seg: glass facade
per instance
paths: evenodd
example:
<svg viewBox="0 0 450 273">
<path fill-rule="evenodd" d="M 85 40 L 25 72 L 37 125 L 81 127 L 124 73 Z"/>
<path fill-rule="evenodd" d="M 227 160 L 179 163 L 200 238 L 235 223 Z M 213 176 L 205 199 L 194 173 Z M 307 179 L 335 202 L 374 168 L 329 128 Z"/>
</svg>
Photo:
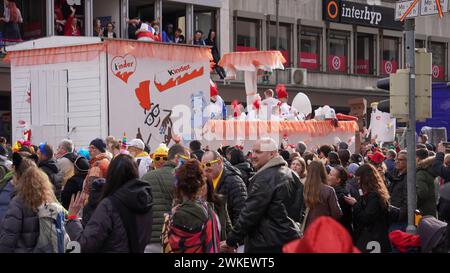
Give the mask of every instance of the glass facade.
<svg viewBox="0 0 450 273">
<path fill-rule="evenodd" d="M 355 51 L 356 49 L 355 57 L 356 55 L 355 62 L 355 73 L 357 74 L 374 75 L 374 47 L 375 49 L 374 40 L 374 36 L 370 34 L 366 34 L 356 33 L 356 42 Z"/>
<path fill-rule="evenodd" d="M 330 30 L 329 34 L 328 47 L 328 55 L 327 59 L 328 67 L 328 72 L 339 73 L 347 73 L 348 63 L 349 49 L 348 51 L 349 45 L 349 33 Z"/>
<path fill-rule="evenodd" d="M 399 54 L 400 39 L 393 37 L 382 37 L 382 48 L 380 74 L 383 75 L 388 75 L 396 72 L 399 66 L 399 62 L 400 52 Z"/>
<path fill-rule="evenodd" d="M 254 20 L 241 18 L 237 18 L 236 23 L 236 44 L 235 51 L 255 51 L 260 49 L 259 40 L 260 39 L 259 22 L 258 20 Z"/>
<path fill-rule="evenodd" d="M 319 28 L 313 28 L 301 27 L 299 47 L 298 58 L 297 66 L 303 68 L 314 71 L 320 70 L 321 66 L 321 54 L 322 42 L 321 44 L 322 36 L 322 30 Z"/>
<path fill-rule="evenodd" d="M 290 58 L 291 42 L 291 26 L 288 24 L 284 24 L 280 23 L 279 26 L 279 46 L 278 50 L 282 53 L 287 62 L 284 67 L 290 67 L 292 66 Z M 268 48 L 271 50 L 276 50 L 276 23 L 274 22 L 270 22 L 269 27 L 269 41 Z"/>
</svg>

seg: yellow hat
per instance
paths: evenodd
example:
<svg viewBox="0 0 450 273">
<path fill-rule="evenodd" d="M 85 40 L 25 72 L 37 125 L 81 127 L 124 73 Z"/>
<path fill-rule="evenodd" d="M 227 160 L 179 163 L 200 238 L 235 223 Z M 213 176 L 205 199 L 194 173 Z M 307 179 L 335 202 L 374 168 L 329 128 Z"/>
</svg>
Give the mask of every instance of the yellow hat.
<svg viewBox="0 0 450 273">
<path fill-rule="evenodd" d="M 169 150 L 167 146 L 165 146 L 167 145 L 162 143 L 162 144 L 159 145 L 159 146 L 154 152 L 152 157 L 154 158 L 156 156 L 167 156 L 168 154 L 168 150 Z"/>
</svg>

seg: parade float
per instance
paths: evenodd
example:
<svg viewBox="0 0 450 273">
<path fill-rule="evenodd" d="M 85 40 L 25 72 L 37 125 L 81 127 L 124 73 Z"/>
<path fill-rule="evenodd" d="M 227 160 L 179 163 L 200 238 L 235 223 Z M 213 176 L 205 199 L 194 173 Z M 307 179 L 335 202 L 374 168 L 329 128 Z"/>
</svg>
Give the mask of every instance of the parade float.
<svg viewBox="0 0 450 273">
<path fill-rule="evenodd" d="M 212 57 L 209 47 L 113 39 L 103 39 L 92 37 L 48 37 L 8 47 L 7 60 L 11 63 L 12 103 L 12 131 L 14 140 L 30 140 L 34 143 L 47 142 L 55 147 L 62 138 L 71 138 L 78 147 L 85 147 L 94 138 L 112 135 L 119 138 L 125 135 L 129 138 L 139 137 L 152 149 L 163 143 L 168 146 L 180 142 L 185 144 L 194 139 L 200 140 L 212 150 L 225 145 L 238 145 L 249 151 L 254 141 L 265 136 L 271 137 L 285 145 L 303 141 L 312 147 L 323 144 L 347 143 L 353 152 L 355 148 L 355 136 L 358 126 L 352 116 L 349 120 L 339 120 L 340 116 L 327 106 L 316 110 L 314 119 L 307 118 L 313 111 L 308 97 L 302 93 L 297 94 L 291 106 L 287 104 L 287 92 L 285 88 L 277 88 L 278 97 L 282 98 L 277 110 L 288 109 L 287 115 L 277 114 L 268 119 L 264 117 L 264 104 L 257 91 L 257 77 L 260 72 L 283 68 L 284 58 L 279 51 L 237 52 L 224 54 L 219 64 L 227 71 L 229 77 L 234 77 L 239 70 L 244 72 L 247 110 L 240 109 L 239 102 L 232 102 L 233 114 L 211 115 L 226 108 L 218 93 L 217 86 L 211 85 L 210 74 Z M 216 93 L 211 92 L 211 86 L 215 86 Z M 291 108 L 298 110 L 289 112 Z"/>
</svg>

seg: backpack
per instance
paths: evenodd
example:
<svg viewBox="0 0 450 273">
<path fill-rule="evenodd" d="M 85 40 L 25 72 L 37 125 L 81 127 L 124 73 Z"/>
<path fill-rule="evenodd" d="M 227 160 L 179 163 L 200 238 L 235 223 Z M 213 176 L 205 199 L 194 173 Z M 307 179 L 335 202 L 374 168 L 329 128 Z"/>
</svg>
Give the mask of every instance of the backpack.
<svg viewBox="0 0 450 273">
<path fill-rule="evenodd" d="M 55 203 L 46 203 L 38 207 L 39 229 L 39 236 L 36 245 L 34 249 L 34 253 L 65 253 L 67 245 L 70 241 L 70 239 L 65 229 L 64 224 L 64 209 L 59 203 L 53 202 Z"/>
<path fill-rule="evenodd" d="M 68 159 L 74 164 L 77 158 L 78 158 L 78 154 L 74 152 L 70 153 L 66 153 L 63 157 Z"/>
<path fill-rule="evenodd" d="M 203 208 L 208 216 L 208 218 L 204 224 L 198 229 L 193 229 L 183 226 L 179 226 L 173 223 L 171 217 L 170 217 L 168 229 L 163 232 L 163 247 L 164 245 L 164 233 L 167 233 L 167 240 L 170 246 L 169 250 L 173 253 L 219 253 L 220 238 L 219 231 L 219 222 L 216 214 L 208 205 L 202 205 Z"/>
</svg>

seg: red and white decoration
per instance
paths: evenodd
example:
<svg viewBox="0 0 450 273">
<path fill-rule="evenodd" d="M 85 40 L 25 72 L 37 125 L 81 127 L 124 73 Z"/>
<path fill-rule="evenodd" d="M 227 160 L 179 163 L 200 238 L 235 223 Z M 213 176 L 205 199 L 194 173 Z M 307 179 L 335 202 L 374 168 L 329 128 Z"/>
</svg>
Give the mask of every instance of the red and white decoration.
<svg viewBox="0 0 450 273">
<path fill-rule="evenodd" d="M 329 55 L 328 58 L 328 70 L 332 72 L 345 72 L 347 68 L 346 58 L 345 56 L 341 56 Z"/>
</svg>

